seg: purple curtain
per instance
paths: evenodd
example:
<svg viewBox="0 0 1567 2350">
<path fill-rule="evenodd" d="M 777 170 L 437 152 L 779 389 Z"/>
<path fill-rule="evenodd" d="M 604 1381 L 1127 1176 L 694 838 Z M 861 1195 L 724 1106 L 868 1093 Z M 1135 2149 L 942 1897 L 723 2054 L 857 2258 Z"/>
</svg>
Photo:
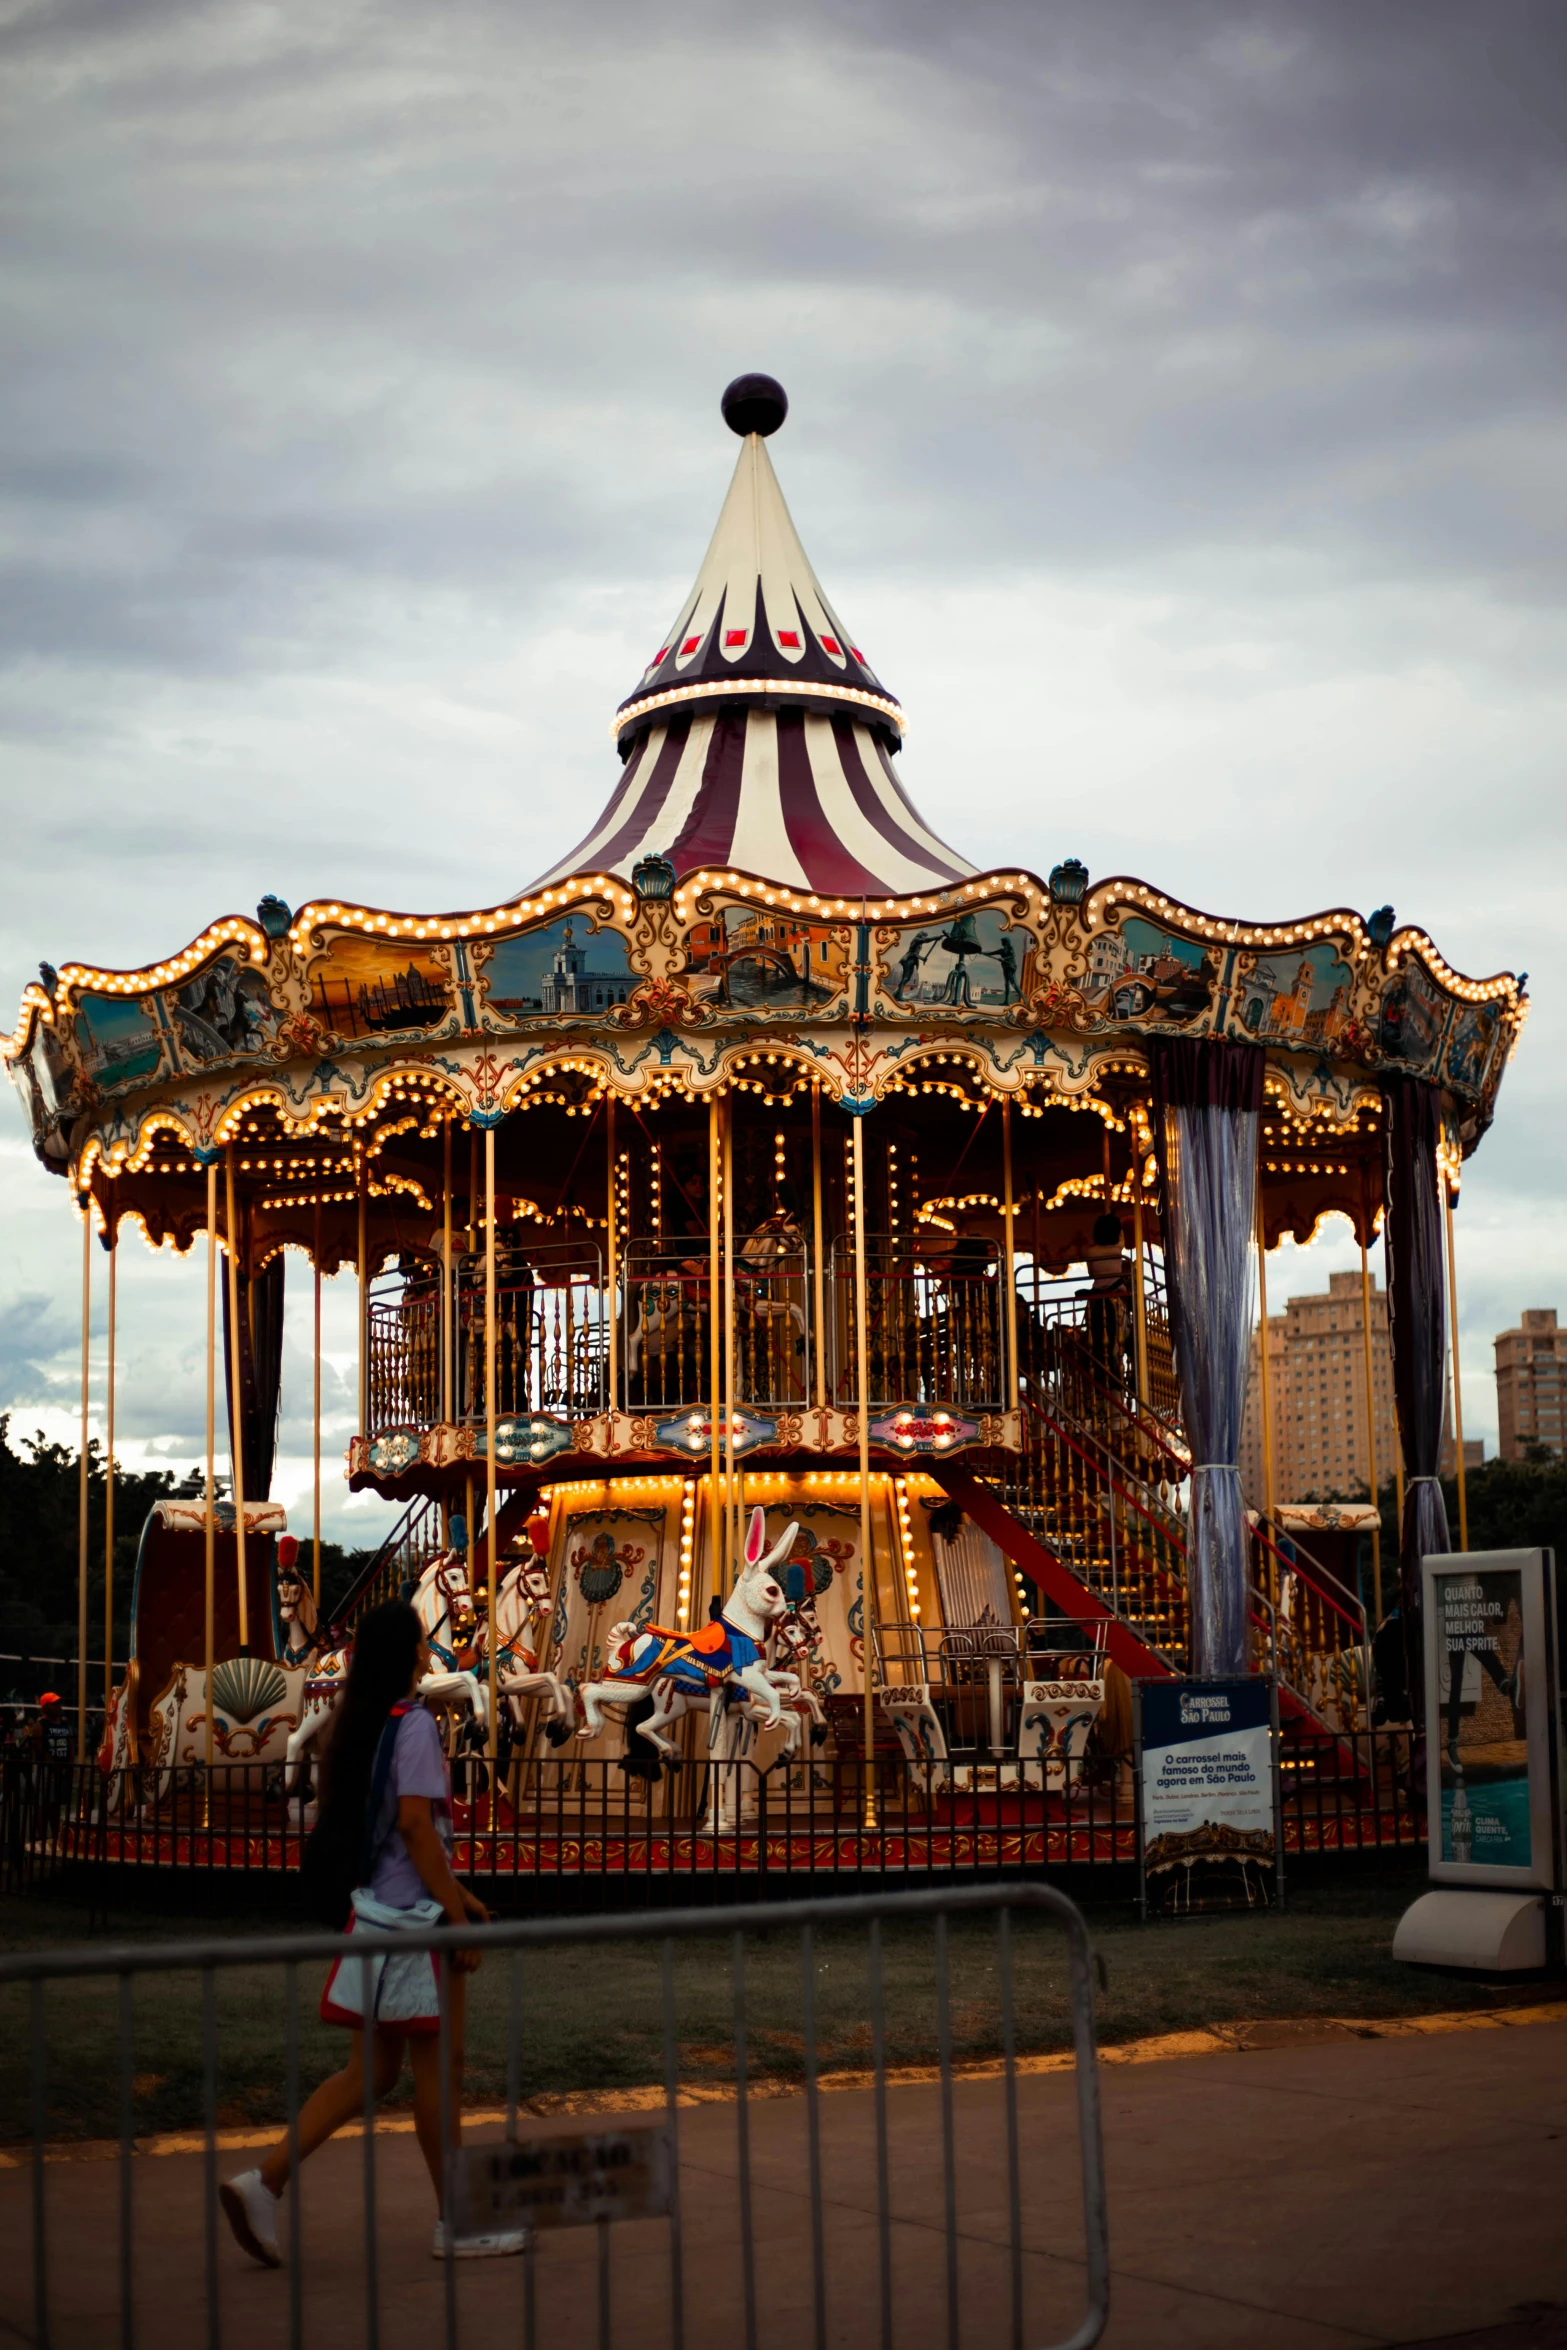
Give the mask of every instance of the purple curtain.
<svg viewBox="0 0 1567 2350">
<path fill-rule="evenodd" d="M 244 1489 L 247 1502 L 269 1499 L 275 1460 L 279 1417 L 285 1286 L 285 1260 L 279 1252 L 259 1274 L 238 1280 L 239 1363 Z M 232 1372 L 234 1339 L 230 1327 L 228 1282 L 220 1270 L 224 1356 L 224 1384 L 231 1443 L 234 1437 Z"/>
<path fill-rule="evenodd" d="M 1253 1311 L 1253 1237 L 1258 1139 L 1266 1055 L 1260 1048 L 1243 1043 L 1157 1038 L 1149 1040 L 1161 1220 L 1172 1335 L 1187 1433 L 1193 1451 L 1188 1568 L 1191 1672 L 1203 1676 L 1237 1674 L 1249 1670 L 1247 1527 L 1237 1459 L 1248 1378 Z"/>
<path fill-rule="evenodd" d="M 1421 1559 L 1451 1549 L 1444 1501 L 1438 1477 L 1445 1394 L 1445 1334 L 1443 1237 L 1436 1156 L 1442 1126 L 1437 1089 L 1410 1077 L 1389 1077 L 1383 1083 L 1387 1267 L 1395 1396 L 1407 1484 L 1400 1536 L 1401 1615 L 1412 1719 L 1420 1727 L 1423 1715 Z"/>
</svg>

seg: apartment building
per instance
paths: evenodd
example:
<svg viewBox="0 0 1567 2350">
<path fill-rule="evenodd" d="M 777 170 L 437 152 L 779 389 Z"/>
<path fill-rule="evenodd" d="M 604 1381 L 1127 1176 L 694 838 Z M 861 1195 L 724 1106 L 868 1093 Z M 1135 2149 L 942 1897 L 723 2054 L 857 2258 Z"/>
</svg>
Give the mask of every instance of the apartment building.
<svg viewBox="0 0 1567 2350">
<path fill-rule="evenodd" d="M 1494 1341 L 1501 1459 L 1522 1461 L 1536 1444 L 1561 1452 L 1564 1444 L 1562 1382 L 1567 1366 L 1567 1333 L 1559 1331 L 1556 1309 L 1525 1309 L 1520 1327 L 1497 1335 Z"/>
<path fill-rule="evenodd" d="M 1273 1430 L 1275 1501 L 1299 1500 L 1311 1495 L 1350 1498 L 1370 1486 L 1370 1463 L 1361 1280 L 1358 1272 L 1332 1273 L 1327 1292 L 1291 1298 L 1284 1311 L 1268 1318 L 1267 1339 Z M 1396 1422 L 1386 1294 L 1373 1279 L 1371 1287 L 1371 1343 L 1376 1462 L 1379 1480 L 1392 1473 L 1396 1454 Z M 1258 1333 L 1253 1332 L 1250 1382 L 1240 1455 L 1245 1498 L 1249 1507 L 1262 1508 L 1265 1499 Z"/>
</svg>

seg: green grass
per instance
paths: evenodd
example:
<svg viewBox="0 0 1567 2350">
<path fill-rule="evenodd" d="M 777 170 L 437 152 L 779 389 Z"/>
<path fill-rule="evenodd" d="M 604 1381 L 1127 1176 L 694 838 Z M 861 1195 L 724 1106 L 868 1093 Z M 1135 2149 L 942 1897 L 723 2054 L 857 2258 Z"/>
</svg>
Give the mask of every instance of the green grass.
<svg viewBox="0 0 1567 2350">
<path fill-rule="evenodd" d="M 1421 1883 L 1410 1875 L 1298 1889 L 1283 1914 L 1226 1915 L 1141 1925 L 1121 1906 L 1088 1912 L 1106 1975 L 1097 2005 L 1101 2039 L 1111 2042 L 1241 2021 L 1319 2016 L 1367 2019 L 1439 2008 L 1485 2007 L 1520 1991 L 1396 1966 L 1389 1955 L 1393 1926 Z M 523 1961 L 522 2094 L 622 2088 L 663 2078 L 658 1944 L 566 1946 Z M 89 1980 L 52 1985 L 44 2001 L 49 2134 L 112 2137 L 120 2129 L 117 1983 Z M 268 2124 L 284 2116 L 284 1987 L 280 1969 L 252 1967 L 217 1974 L 220 2127 Z M 195 1975 L 146 1976 L 136 1985 L 133 2057 L 137 2133 L 201 2126 L 201 1996 Z M 734 2079 L 732 1956 L 719 1936 L 676 1946 L 677 2022 L 683 2081 L 718 2084 Z M 747 1938 L 749 2041 L 753 2073 L 798 2079 L 805 2063 L 798 1940 L 763 1930 Z M 871 2051 L 869 1981 L 863 1932 L 827 1929 L 816 1940 L 818 2058 L 824 2070 L 868 2063 Z M 935 1964 L 931 1929 L 899 1926 L 885 1930 L 887 2049 L 892 2063 L 925 2063 L 935 2056 Z M 1036 2053 L 1069 2044 L 1066 1961 L 1059 1929 L 1031 1918 L 1014 1925 L 1019 2048 Z M 987 2057 L 999 2047 L 996 1921 L 959 1918 L 950 1927 L 954 2054 Z M 479 2103 L 504 2098 L 511 1961 L 492 1957 L 470 1984 L 468 2092 Z M 28 1991 L 0 1990 L 0 2137 L 14 2140 L 30 2130 Z M 56 1899 L 0 1900 L 0 1948 L 80 1944 L 87 1934 L 86 1913 Z M 301 2075 L 307 2088 L 341 2062 L 345 2035 L 317 2020 L 322 1966 L 300 1972 Z M 169 1941 L 215 1931 L 200 1921 L 112 1918 L 107 1936 Z M 218 1931 L 266 1932 L 263 1921 L 239 1917 Z"/>
</svg>

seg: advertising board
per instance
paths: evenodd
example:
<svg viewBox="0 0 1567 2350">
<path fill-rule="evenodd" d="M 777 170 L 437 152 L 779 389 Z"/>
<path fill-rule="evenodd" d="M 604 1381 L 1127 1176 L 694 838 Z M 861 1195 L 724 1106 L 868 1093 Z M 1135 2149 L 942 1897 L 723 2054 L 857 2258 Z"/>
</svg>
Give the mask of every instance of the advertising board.
<svg viewBox="0 0 1567 2350">
<path fill-rule="evenodd" d="M 1278 1802 L 1276 1689 L 1270 1679 L 1242 1676 L 1217 1679 L 1136 1682 L 1138 1831 L 1141 1902 L 1146 1915 L 1151 1880 L 1169 1908 L 1193 1907 L 1194 1877 L 1199 1891 L 1224 1880 L 1239 1898 L 1267 1900 L 1267 1874 L 1282 1891 L 1282 1859 Z"/>
<path fill-rule="evenodd" d="M 1431 1556 L 1423 1560 L 1425 1641 L 1424 1649 L 1429 1874 L 1434 1882 L 1479 1886 L 1552 1888 L 1558 1881 L 1560 1733 L 1553 1557 L 1544 1549 Z"/>
</svg>

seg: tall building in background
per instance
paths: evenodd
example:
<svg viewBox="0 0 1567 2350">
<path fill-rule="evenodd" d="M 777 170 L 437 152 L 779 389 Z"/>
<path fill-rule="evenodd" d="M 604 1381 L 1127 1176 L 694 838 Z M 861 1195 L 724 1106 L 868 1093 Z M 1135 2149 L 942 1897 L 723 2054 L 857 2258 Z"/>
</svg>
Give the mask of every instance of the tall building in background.
<svg viewBox="0 0 1567 2350">
<path fill-rule="evenodd" d="M 1367 1406 L 1361 1282 L 1358 1272 L 1332 1273 L 1328 1292 L 1291 1298 L 1283 1313 L 1268 1318 L 1267 1339 L 1272 1412 L 1275 1501 L 1296 1501 L 1310 1496 L 1351 1498 L 1370 1486 Z M 1372 1281 L 1371 1342 L 1376 1455 L 1379 1480 L 1393 1473 L 1397 1438 L 1386 1294 Z M 1240 1457 L 1247 1506 L 1261 1509 L 1265 1500 L 1258 1337 L 1254 1332 L 1249 1390 Z"/>
<path fill-rule="evenodd" d="M 1562 1382 L 1567 1365 L 1567 1334 L 1559 1331 L 1556 1309 L 1526 1309 L 1521 1316 L 1521 1327 L 1498 1335 L 1494 1340 L 1499 1424 L 1499 1453 L 1504 1460 L 1521 1460 L 1537 1444 L 1561 1453 L 1564 1444 Z"/>
</svg>

